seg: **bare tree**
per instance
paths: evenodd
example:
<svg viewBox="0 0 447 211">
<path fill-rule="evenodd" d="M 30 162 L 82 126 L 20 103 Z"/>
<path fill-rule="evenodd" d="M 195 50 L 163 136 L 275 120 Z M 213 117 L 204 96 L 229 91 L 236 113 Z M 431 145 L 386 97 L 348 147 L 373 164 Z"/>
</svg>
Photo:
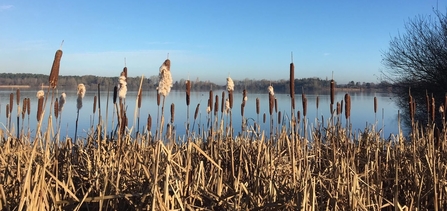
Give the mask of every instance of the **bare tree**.
<svg viewBox="0 0 447 211">
<path fill-rule="evenodd" d="M 426 123 L 427 111 L 425 106 L 426 102 L 426 95 L 433 96 L 438 101 L 437 105 L 442 104 L 439 102 L 444 102 L 444 96 L 447 90 L 447 19 L 446 15 L 441 13 L 437 10 L 434 10 L 434 16 L 429 15 L 425 17 L 421 15 L 409 20 L 405 25 L 405 33 L 401 34 L 391 39 L 388 51 L 383 53 L 383 63 L 387 69 L 383 73 L 389 80 L 395 84 L 398 93 L 397 102 L 403 110 L 408 111 L 408 96 L 409 89 L 419 108 L 417 112 L 418 120 Z"/>
</svg>

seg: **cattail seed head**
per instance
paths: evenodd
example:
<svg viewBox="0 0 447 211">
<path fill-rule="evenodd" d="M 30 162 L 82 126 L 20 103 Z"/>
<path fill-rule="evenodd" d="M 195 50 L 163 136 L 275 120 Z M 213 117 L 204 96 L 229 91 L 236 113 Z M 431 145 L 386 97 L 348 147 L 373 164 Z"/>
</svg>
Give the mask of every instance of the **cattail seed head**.
<svg viewBox="0 0 447 211">
<path fill-rule="evenodd" d="M 58 118 L 59 114 L 59 108 L 58 110 L 59 106 L 58 98 L 56 98 L 54 105 L 54 113 L 56 120 Z"/>
<path fill-rule="evenodd" d="M 209 104 L 208 107 L 209 105 L 211 112 L 213 109 L 213 92 L 211 89 L 209 92 Z"/>
<path fill-rule="evenodd" d="M 10 104 L 9 108 L 9 112 L 12 113 L 13 107 L 14 98 L 14 94 L 12 93 L 10 93 L 10 101 L 9 106 Z"/>
<path fill-rule="evenodd" d="M 350 118 L 351 101 L 350 95 L 347 92 L 345 95 L 345 117 L 346 119 Z"/>
<path fill-rule="evenodd" d="M 27 106 L 27 99 L 29 98 L 25 98 L 23 99 L 22 108 L 22 113 L 21 111 L 22 115 L 22 121 L 25 117 Z"/>
<path fill-rule="evenodd" d="M 207 113 L 209 114 L 211 111 L 211 101 L 212 100 L 208 99 L 207 104 Z"/>
<path fill-rule="evenodd" d="M 244 114 L 244 105 L 245 104 L 241 103 L 241 115 L 243 118 Z"/>
<path fill-rule="evenodd" d="M 172 103 L 170 108 L 171 118 L 171 124 L 175 123 L 174 122 L 175 108 L 175 107 L 174 103 Z"/>
<path fill-rule="evenodd" d="M 18 107 L 20 103 L 20 91 L 18 88 L 16 91 L 16 103 Z"/>
<path fill-rule="evenodd" d="M 300 124 L 301 117 L 301 113 L 298 109 L 297 114 L 297 124 Z"/>
<path fill-rule="evenodd" d="M 330 96 L 331 104 L 334 104 L 335 98 L 335 81 L 332 79 L 330 82 Z"/>
<path fill-rule="evenodd" d="M 278 101 L 276 97 L 274 100 L 275 113 L 278 113 Z"/>
<path fill-rule="evenodd" d="M 266 113 L 263 113 L 263 123 L 266 123 Z"/>
<path fill-rule="evenodd" d="M 304 97 L 302 102 L 303 106 L 303 116 L 306 117 L 307 115 L 307 99 L 305 95 L 303 93 Z"/>
<path fill-rule="evenodd" d="M 270 95 L 274 95 L 274 89 L 272 85 L 271 84 L 268 88 L 268 91 Z"/>
<path fill-rule="evenodd" d="M 230 103 L 229 99 L 226 99 L 225 102 L 225 111 L 223 112 L 228 113 L 229 113 L 230 109 Z"/>
<path fill-rule="evenodd" d="M 116 86 L 114 86 L 113 95 L 113 104 L 117 104 L 116 103 L 118 95 L 118 87 Z"/>
<path fill-rule="evenodd" d="M 27 98 L 27 109 L 26 110 L 29 117 L 31 111 L 30 106 L 30 98 Z"/>
<path fill-rule="evenodd" d="M 36 118 L 37 116 L 37 121 L 40 122 L 43 111 L 44 94 L 44 91 L 43 90 L 39 90 L 37 93 L 38 103 L 37 115 Z"/>
<path fill-rule="evenodd" d="M 214 112 L 215 117 L 216 116 L 218 112 L 219 104 L 218 99 L 219 99 L 218 95 L 215 95 L 215 99 Z"/>
<path fill-rule="evenodd" d="M 97 97 L 95 94 L 93 101 L 93 113 L 94 115 L 96 111 Z"/>
<path fill-rule="evenodd" d="M 316 107 L 318 110 L 319 106 L 319 97 L 317 94 L 316 101 Z"/>
<path fill-rule="evenodd" d="M 260 110 L 260 102 L 259 98 L 256 98 L 256 112 L 259 116 Z"/>
<path fill-rule="evenodd" d="M 233 91 L 229 91 L 229 108 L 232 109 L 233 107 Z"/>
<path fill-rule="evenodd" d="M 166 59 L 159 69 L 159 80 L 158 93 L 159 93 L 165 97 L 168 95 L 171 89 L 173 83 L 171 74 L 170 67 L 171 64 L 169 59 Z"/>
<path fill-rule="evenodd" d="M 186 103 L 188 107 L 190 104 L 190 98 L 191 86 L 191 82 L 190 80 L 186 80 Z"/>
<path fill-rule="evenodd" d="M 122 100 L 126 98 L 127 92 L 127 76 L 126 78 L 125 74 L 122 74 L 119 78 L 119 88 L 118 92 L 120 100 Z"/>
<path fill-rule="evenodd" d="M 278 112 L 278 117 L 277 121 L 280 126 L 281 122 L 281 111 Z"/>
<path fill-rule="evenodd" d="M 269 97 L 269 114 L 272 115 L 273 113 L 274 104 L 274 100 L 275 100 L 273 95 L 270 94 Z"/>
<path fill-rule="evenodd" d="M 58 107 L 59 112 L 62 112 L 63 108 L 64 104 L 65 106 L 66 99 L 66 95 L 64 91 L 59 98 L 59 109 Z"/>
<path fill-rule="evenodd" d="M 227 91 L 230 92 L 234 91 L 234 83 L 232 79 L 230 78 L 232 77 L 228 77 L 227 80 Z"/>
<path fill-rule="evenodd" d="M 377 103 L 377 97 L 374 97 L 374 113 L 377 113 L 377 109 L 378 103 L 377 105 L 378 101 Z"/>
<path fill-rule="evenodd" d="M 50 74 L 49 79 L 50 88 L 51 88 L 55 89 L 57 85 L 59 73 L 60 63 L 61 58 L 63 53 L 60 49 L 56 51 L 54 61 L 53 59 L 53 63 Z"/>
<path fill-rule="evenodd" d="M 341 106 L 340 102 L 337 102 L 336 107 L 336 114 L 337 116 L 341 114 Z"/>
<path fill-rule="evenodd" d="M 245 106 L 246 101 L 248 100 L 247 94 L 247 90 L 245 89 L 244 88 L 243 93 L 242 104 Z"/>
<path fill-rule="evenodd" d="M 8 103 L 6 106 L 6 118 L 8 119 L 9 118 L 10 110 L 10 106 Z"/>
<path fill-rule="evenodd" d="M 200 104 L 201 103 L 197 104 L 194 115 L 194 120 L 198 119 L 197 118 Z"/>
<path fill-rule="evenodd" d="M 157 92 L 157 106 L 160 106 L 160 93 Z"/>
<path fill-rule="evenodd" d="M 142 89 L 140 89 L 138 93 L 137 100 L 138 100 L 137 105 L 140 110 L 142 103 Z"/>
<path fill-rule="evenodd" d="M 290 63 L 290 83 L 289 81 L 290 95 L 291 99 L 294 99 L 295 89 L 295 85 L 294 81 L 295 83 L 294 72 L 294 63 L 292 63 L 294 62 Z"/>
<path fill-rule="evenodd" d="M 79 111 L 82 107 L 82 101 L 85 95 L 86 90 L 85 85 L 81 83 L 81 84 L 78 85 L 77 92 L 77 108 Z"/>
<path fill-rule="evenodd" d="M 221 113 L 223 113 L 226 105 L 225 97 L 225 93 L 226 92 L 222 91 L 221 106 Z"/>
</svg>

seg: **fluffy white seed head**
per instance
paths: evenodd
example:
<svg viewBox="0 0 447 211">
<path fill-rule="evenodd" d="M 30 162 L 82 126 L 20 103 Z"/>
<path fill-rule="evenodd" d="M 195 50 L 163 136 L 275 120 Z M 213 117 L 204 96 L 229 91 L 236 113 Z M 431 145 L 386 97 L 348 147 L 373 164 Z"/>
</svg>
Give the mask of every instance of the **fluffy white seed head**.
<svg viewBox="0 0 447 211">
<path fill-rule="evenodd" d="M 36 95 L 37 98 L 40 99 L 44 97 L 44 91 L 43 90 L 39 90 Z"/>
<path fill-rule="evenodd" d="M 172 78 L 170 70 L 170 60 L 168 59 L 166 59 L 164 63 L 160 66 L 159 71 L 159 85 L 157 88 L 159 94 L 164 96 L 166 97 L 169 93 L 173 84 Z"/>
<path fill-rule="evenodd" d="M 59 100 L 59 107 L 58 109 L 60 113 L 63 109 L 63 107 L 66 101 L 66 96 L 65 92 L 63 92 L 60 97 Z"/>
<path fill-rule="evenodd" d="M 229 99 L 226 99 L 225 104 L 225 113 L 229 113 L 230 108 L 230 104 Z"/>
<path fill-rule="evenodd" d="M 119 97 L 120 99 L 124 99 L 126 98 L 127 90 L 127 86 L 126 77 L 123 75 L 122 74 L 119 78 Z"/>
<path fill-rule="evenodd" d="M 227 79 L 227 90 L 230 91 L 234 91 L 234 84 L 233 80 L 229 77 Z"/>
<path fill-rule="evenodd" d="M 270 95 L 274 95 L 274 91 L 273 86 L 270 85 L 268 88 L 269 93 Z"/>
</svg>

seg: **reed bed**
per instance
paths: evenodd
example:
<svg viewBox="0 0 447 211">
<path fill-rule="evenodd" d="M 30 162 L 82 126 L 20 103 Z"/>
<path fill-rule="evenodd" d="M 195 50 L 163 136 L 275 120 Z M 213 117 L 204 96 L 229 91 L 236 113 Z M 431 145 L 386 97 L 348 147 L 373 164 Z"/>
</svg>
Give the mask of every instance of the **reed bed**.
<svg viewBox="0 0 447 211">
<path fill-rule="evenodd" d="M 299 109 L 294 123 L 285 120 L 294 114 L 279 110 L 272 86 L 267 88 L 270 102 L 262 102 L 256 97 L 256 125 L 265 124 L 266 114 L 263 115 L 263 123 L 259 122 L 259 107 L 268 103 L 271 128 L 269 132 L 248 128 L 236 135 L 232 133 L 231 116 L 233 88 L 229 77 L 228 99 L 222 92 L 220 125 L 218 121 L 219 96 L 211 94 L 208 102 L 209 118 L 213 118 L 210 107 L 214 106 L 214 121 L 207 127 L 195 129 L 200 103 L 195 108 L 193 128 L 186 134 L 176 135 L 174 126 L 176 105 L 170 104 L 170 119 L 166 132 L 162 134 L 164 99 L 171 90 L 170 61 L 166 60 L 160 69 L 160 77 L 164 79 L 158 90 L 157 106 L 160 105 L 160 95 L 163 99 L 161 115 L 157 113 L 156 135 L 152 135 L 152 117 L 149 113 L 145 130 L 135 133 L 131 132 L 134 128 L 126 122 L 118 135 L 106 133 L 107 123 L 98 118 L 98 124 L 90 129 L 86 137 L 62 138 L 52 133 L 52 128 L 39 129 L 34 137 L 23 129 L 17 137 L 7 126 L 0 130 L 0 210 L 25 210 L 29 209 L 46 210 L 447 210 L 447 127 L 433 124 L 422 126 L 416 122 L 410 135 L 395 134 L 384 140 L 374 124 L 361 131 L 352 131 L 349 124 L 351 100 L 348 92 L 344 98 L 346 126 L 341 125 L 343 102 L 330 101 L 330 105 L 336 104 L 337 108 L 328 121 L 313 125 L 306 118 L 308 105 L 306 95 L 302 93 L 302 115 Z M 60 120 L 65 99 L 65 93 L 54 104 L 54 116 Z M 115 86 L 113 98 L 113 106 L 118 116 L 125 115 L 123 105 L 116 105 L 118 90 Z M 43 120 L 43 91 L 39 91 L 38 109 L 39 126 Z M 26 115 L 30 115 L 30 100 L 23 100 L 22 125 Z M 435 101 L 431 97 L 427 104 L 428 114 L 433 115 Z M 78 93 L 78 113 L 81 108 L 85 88 Z M 93 114 L 100 108 L 100 97 L 93 104 Z M 246 99 L 246 91 L 240 108 L 242 117 Z M 375 97 L 373 103 L 375 113 L 379 103 Z M 10 117 L 11 102 L 7 107 L 7 118 Z M 187 104 L 190 87 L 186 86 Z M 125 82 L 124 74 L 120 80 L 122 87 Z M 231 124 L 223 124 L 227 116 Z M 415 107 L 410 95 L 409 105 Z M 277 121 L 273 121 L 273 114 L 277 115 Z M 123 101 L 123 94 L 118 94 Z M 145 105 L 138 105 L 138 110 Z M 119 122 L 126 120 L 119 118 Z"/>
</svg>

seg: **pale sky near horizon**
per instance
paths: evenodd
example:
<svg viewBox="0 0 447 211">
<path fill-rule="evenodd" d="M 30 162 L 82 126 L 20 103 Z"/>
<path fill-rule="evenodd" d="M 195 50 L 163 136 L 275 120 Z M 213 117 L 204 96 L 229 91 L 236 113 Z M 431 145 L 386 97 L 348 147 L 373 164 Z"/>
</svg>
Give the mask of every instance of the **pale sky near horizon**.
<svg viewBox="0 0 447 211">
<path fill-rule="evenodd" d="M 323 1 L 188 1 L 149 0 L 141 1 L 54 1 L 42 0 L 38 1 L 2 0 L 0 4 L 0 72 L 49 74 L 56 50 L 64 39 L 60 75 L 80 75 L 119 76 L 126 58 L 129 76 L 149 76 L 158 75 L 159 68 L 169 53 L 173 79 L 209 80 L 218 84 L 225 84 L 229 74 L 234 80 L 253 79 L 288 80 L 292 51 L 296 78 L 318 77 L 324 79 L 333 76 L 338 83 L 357 82 L 376 82 L 385 68 L 381 62 L 383 53 L 388 49 L 390 40 L 399 33 L 405 32 L 404 23 L 419 15 L 433 15 L 433 9 L 438 8 L 443 14 L 447 9 L 447 3 L 435 0 L 431 0 Z"/>
</svg>

